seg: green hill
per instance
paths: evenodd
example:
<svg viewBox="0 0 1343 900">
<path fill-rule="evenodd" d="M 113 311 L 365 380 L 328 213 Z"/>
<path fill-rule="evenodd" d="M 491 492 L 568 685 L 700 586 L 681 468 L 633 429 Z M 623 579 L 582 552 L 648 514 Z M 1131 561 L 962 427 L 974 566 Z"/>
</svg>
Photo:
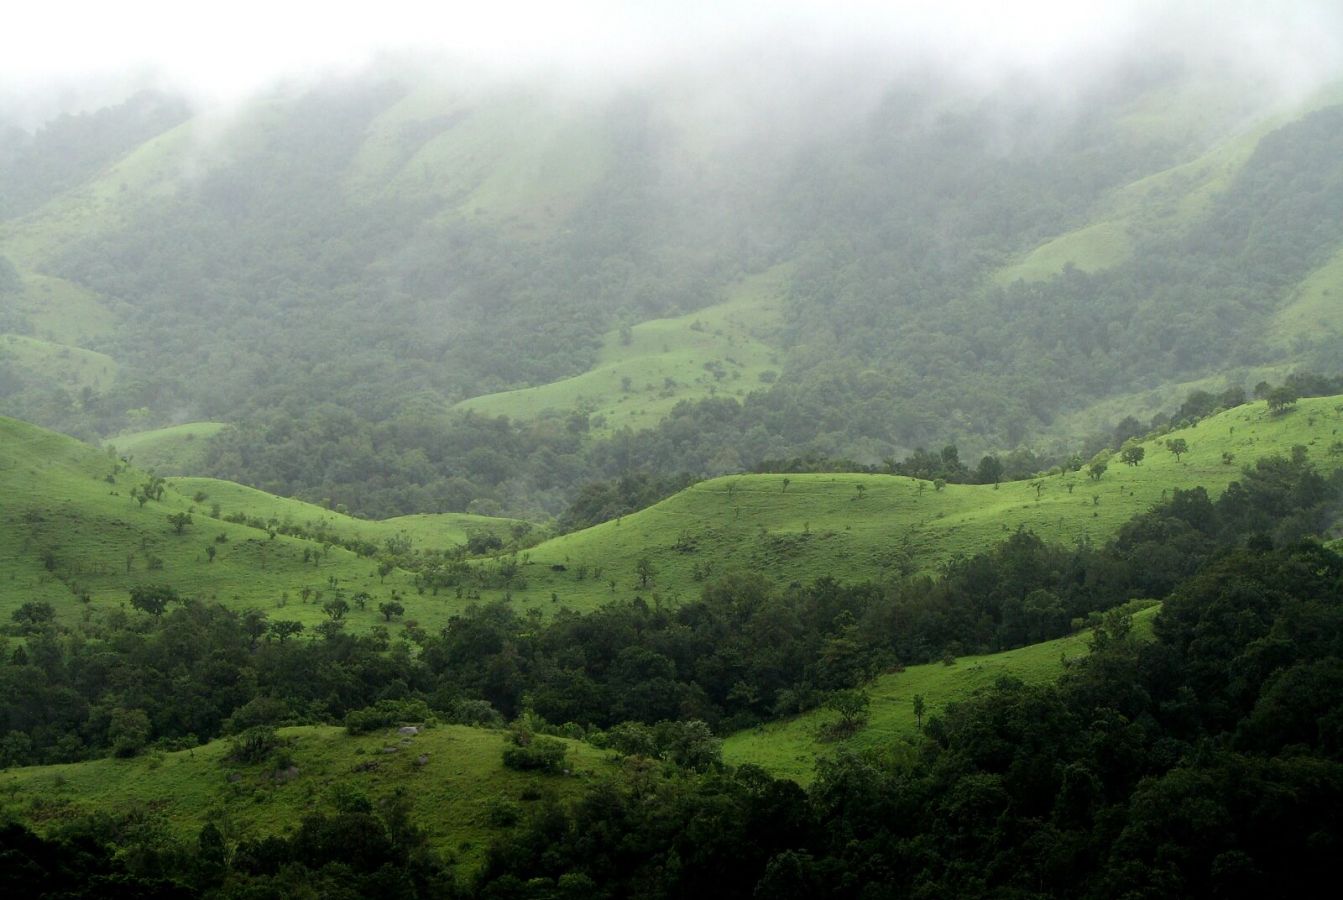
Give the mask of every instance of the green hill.
<svg viewBox="0 0 1343 900">
<path fill-rule="evenodd" d="M 412 574 L 397 569 L 380 577 L 377 561 L 335 546 L 210 517 L 210 490 L 221 502 L 232 500 L 234 510 L 249 516 L 309 521 L 318 509 L 216 481 L 192 482 L 189 494 L 166 483 L 161 499 L 140 503 L 130 493 L 151 479 L 144 471 L 122 466 L 116 456 L 56 433 L 0 417 L 0 548 L 0 619 L 8 620 L 11 611 L 27 601 L 51 601 L 63 618 L 74 619 L 85 605 L 96 608 L 126 605 L 129 587 L 145 584 L 170 584 L 184 596 L 216 600 L 234 608 L 258 607 L 273 615 L 313 624 L 324 619 L 320 603 L 339 594 L 349 599 L 362 592 L 371 595 L 365 609 L 353 608 L 347 617 L 351 627 L 363 629 L 383 621 L 377 604 L 397 596 L 406 608 L 405 619 L 438 628 L 461 606 L 445 598 L 417 594 Z M 431 537 L 449 548 L 468 525 L 507 533 L 514 523 L 484 521 L 482 517 L 450 517 L 447 525 L 432 517 L 414 517 L 399 523 L 366 523 L 320 511 L 333 529 L 379 542 L 404 532 L 429 544 Z M 189 513 L 192 522 L 179 533 L 168 516 Z M 202 484 L 209 488 L 205 499 L 194 500 Z"/>
<path fill-rule="evenodd" d="M 838 749 L 902 752 L 919 732 L 912 699 L 918 694 L 924 698 L 926 718 L 993 685 L 1000 677 L 1012 677 L 1033 685 L 1057 680 L 1069 660 L 1088 654 L 1089 631 L 1058 639 L 991 655 L 965 657 L 948 664 L 942 662 L 912 666 L 900 672 L 882 675 L 865 687 L 871 701 L 868 724 L 849 737 L 835 741 L 827 740 L 824 727 L 837 719 L 837 713 L 820 709 L 783 721 L 771 723 L 731 735 L 723 742 L 724 761 L 735 765 L 752 764 L 761 766 L 777 776 L 790 778 L 805 784 L 811 780 L 817 759 Z M 1159 607 L 1153 606 L 1134 614 L 1135 633 L 1148 634 Z"/>
<path fill-rule="evenodd" d="M 123 759 L 109 758 L 80 763 L 12 769 L 0 775 L 3 810 L 41 831 L 76 817 L 99 814 L 115 817 L 141 811 L 148 827 L 162 827 L 171 837 L 192 842 L 205 822 L 227 823 L 235 838 L 258 838 L 290 831 L 337 790 L 361 792 L 374 801 L 402 790 L 412 799 L 413 820 L 427 831 L 431 844 L 469 865 L 478 863 L 496 826 L 491 824 L 491 810 L 504 803 L 526 808 L 525 796 L 576 793 L 589 776 L 609 768 L 602 752 L 582 742 L 565 740 L 572 775 L 546 775 L 508 770 L 500 762 L 506 736 L 502 731 L 439 724 L 407 738 L 390 729 L 355 737 L 332 725 L 279 728 L 279 734 L 289 741 L 293 767 L 277 772 L 261 765 L 248 766 L 230 761 L 231 741 L 223 738 L 188 750 Z"/>
<path fill-rule="evenodd" d="M 695 596 L 703 579 L 738 569 L 762 572 L 780 582 L 806 582 L 824 574 L 854 580 L 932 571 L 955 554 L 971 555 L 1024 527 L 1055 543 L 1106 539 L 1133 516 L 1150 508 L 1172 489 L 1203 485 L 1215 496 L 1239 475 L 1240 467 L 1266 455 L 1290 453 L 1293 446 L 1302 444 L 1321 467 L 1343 465 L 1343 457 L 1330 451 L 1343 431 L 1343 397 L 1304 399 L 1293 412 L 1274 417 L 1262 402 L 1235 408 L 1175 433 L 1191 447 L 1179 460 L 1164 447 L 1166 435 L 1144 444 L 1145 460 L 1137 467 L 1123 465 L 1116 456 L 1100 481 L 1091 481 L 1083 470 L 994 486 L 949 484 L 939 492 L 932 483 L 896 476 L 856 474 L 740 475 L 706 480 L 638 513 L 546 541 L 527 551 L 520 566 L 528 586 L 510 592 L 516 601 L 548 608 L 552 591 L 563 605 L 587 609 L 616 594 L 649 593 L 671 599 Z M 647 586 L 641 584 L 635 566 L 646 558 L 656 573 Z"/>
<path fill-rule="evenodd" d="M 505 415 L 515 419 L 532 419 L 545 412 L 564 414 L 579 412 L 589 416 L 591 434 L 605 436 L 627 427 L 635 431 L 656 426 L 677 403 L 717 396 L 741 398 L 778 377 L 779 352 L 771 343 L 778 328 L 780 295 L 788 277 L 784 266 L 746 280 L 729 291 L 729 300 L 681 317 L 652 320 L 605 334 L 597 363 L 586 373 L 545 385 L 476 397 L 459 403 L 457 408 L 492 416 Z"/>
<path fill-rule="evenodd" d="M 151 470 L 160 475 L 187 475 L 203 470 L 207 439 L 227 426 L 223 423 L 211 422 L 195 422 L 144 431 L 121 434 L 108 440 L 107 444 L 113 447 L 118 455 L 129 459 L 140 469 Z"/>
</svg>

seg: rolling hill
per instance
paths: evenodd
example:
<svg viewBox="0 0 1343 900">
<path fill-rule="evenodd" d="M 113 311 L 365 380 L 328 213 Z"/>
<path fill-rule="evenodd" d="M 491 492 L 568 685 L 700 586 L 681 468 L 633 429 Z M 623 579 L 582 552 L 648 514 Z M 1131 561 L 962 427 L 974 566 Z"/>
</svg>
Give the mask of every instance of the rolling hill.
<svg viewBox="0 0 1343 900">
<path fill-rule="evenodd" d="M 454 725 L 434 725 L 408 737 L 389 729 L 354 737 L 334 726 L 303 726 L 278 729 L 287 743 L 293 767 L 278 771 L 259 764 L 245 765 L 230 761 L 231 741 L 223 738 L 188 750 L 154 753 L 131 759 L 110 758 L 80 763 L 11 769 L 0 775 L 3 809 L 42 831 L 85 815 L 123 816 L 141 813 L 147 827 L 162 828 L 171 838 L 193 842 L 205 822 L 214 821 L 229 830 L 231 839 L 256 839 L 292 831 L 304 817 L 341 791 L 361 793 L 375 802 L 401 790 L 411 799 L 414 821 L 426 829 L 430 844 L 470 868 L 480 863 L 489 839 L 501 826 L 491 824 L 491 811 L 500 807 L 525 808 L 528 797 L 576 794 L 591 776 L 610 768 L 604 753 L 584 743 L 565 739 L 571 775 L 547 775 L 513 771 L 502 766 L 505 732 Z"/>
<path fill-rule="evenodd" d="M 0 615 L 4 618 L 26 601 L 50 601 L 63 619 L 75 620 L 83 609 L 125 606 L 131 586 L 169 583 L 184 596 L 216 600 L 234 608 L 258 607 L 275 616 L 313 624 L 324 619 L 320 599 L 368 593 L 367 607 L 350 609 L 351 627 L 366 628 L 382 621 L 376 604 L 398 597 L 406 606 L 406 616 L 432 628 L 445 622 L 454 607 L 442 599 L 417 595 L 412 574 L 397 569 L 379 576 L 378 562 L 327 542 L 275 533 L 271 524 L 321 525 L 334 535 L 370 541 L 380 547 L 388 537 L 406 536 L 425 548 L 453 549 L 468 527 L 508 534 L 515 522 L 465 516 L 413 517 L 401 523 L 367 523 L 304 504 L 272 497 L 240 486 L 208 480 L 191 481 L 181 489 L 164 483 L 161 498 L 141 503 L 131 495 L 152 479 L 146 472 L 122 464 L 114 454 L 15 420 L 0 418 L 0 487 L 6 499 L 0 511 Z M 243 513 L 253 524 L 210 517 L 211 506 L 218 502 L 221 517 Z M 186 513 L 192 518 L 179 532 L 168 516 Z"/>
<path fill-rule="evenodd" d="M 95 605 L 124 603 L 129 585 L 170 582 L 184 594 L 213 598 L 235 607 L 255 606 L 312 624 L 323 617 L 317 592 L 369 593 L 368 609 L 350 612 L 351 624 L 364 628 L 380 621 L 375 606 L 395 593 L 407 607 L 406 618 L 434 628 L 468 601 L 506 599 L 522 608 L 587 610 L 617 596 L 645 594 L 675 601 L 696 596 L 704 580 L 735 571 L 760 571 L 778 582 L 808 582 L 825 574 L 845 580 L 881 579 L 932 571 L 957 554 L 971 555 L 1024 527 L 1053 542 L 1101 541 L 1177 487 L 1205 486 L 1216 496 L 1247 463 L 1303 445 L 1321 468 L 1338 466 L 1343 397 L 1307 398 L 1286 414 L 1272 416 L 1262 402 L 1219 413 L 1177 433 L 1191 448 L 1179 460 L 1164 448 L 1165 435 L 1147 442 L 1141 466 L 1124 466 L 1115 457 L 1098 482 L 1077 471 L 998 485 L 935 484 L 898 476 L 850 474 L 742 475 L 706 480 L 645 510 L 493 559 L 467 564 L 495 576 L 471 592 L 417 594 L 413 574 L 397 570 L 380 578 L 376 561 L 319 541 L 268 533 L 275 526 L 301 526 L 306 532 L 385 545 L 388 539 L 409 539 L 409 551 L 451 549 L 476 532 L 506 539 L 534 531 L 523 522 L 457 514 L 423 515 L 370 522 L 227 482 L 195 478 L 169 478 L 163 499 L 138 505 L 129 491 L 149 477 L 135 470 L 119 471 L 116 457 L 35 427 L 4 419 L 0 481 L 10 500 L 0 512 L 0 554 L 9 578 L 0 584 L 0 615 L 28 600 L 48 600 L 73 617 L 83 596 Z M 166 516 L 190 511 L 194 522 L 178 535 Z M 652 567 L 646 582 L 637 569 L 643 559 Z"/>
<path fill-rule="evenodd" d="M 1066 669 L 1068 661 L 1087 655 L 1090 631 L 991 655 L 964 657 L 953 661 L 911 666 L 899 672 L 882 675 L 864 687 L 871 699 L 867 724 L 851 735 L 835 741 L 827 739 L 824 728 L 838 717 L 830 710 L 815 710 L 799 716 L 729 735 L 723 745 L 724 760 L 733 765 L 757 764 L 779 777 L 786 777 L 805 784 L 812 779 L 817 759 L 841 749 L 890 753 L 912 752 L 912 742 L 918 737 L 918 721 L 914 713 L 913 698 L 917 695 L 924 697 L 924 718 L 940 714 L 946 707 L 992 686 L 999 678 L 1010 677 L 1032 685 L 1055 681 Z M 1148 635 L 1159 606 L 1150 606 L 1133 614 L 1134 634 Z"/>
</svg>

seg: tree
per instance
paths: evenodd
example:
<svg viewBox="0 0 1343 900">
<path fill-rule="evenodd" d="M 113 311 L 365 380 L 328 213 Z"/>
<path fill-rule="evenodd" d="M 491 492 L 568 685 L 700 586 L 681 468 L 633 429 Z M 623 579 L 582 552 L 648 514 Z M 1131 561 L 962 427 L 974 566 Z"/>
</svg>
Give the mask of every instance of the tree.
<svg viewBox="0 0 1343 900">
<path fill-rule="evenodd" d="M 304 630 L 304 626 L 301 622 L 290 620 L 277 620 L 270 623 L 269 628 L 269 633 L 278 639 L 282 645 L 289 637 L 298 635 Z"/>
<path fill-rule="evenodd" d="M 976 471 L 976 480 L 980 483 L 998 485 L 1003 475 L 1004 465 L 998 457 L 991 455 L 986 455 L 980 461 Z"/>
<path fill-rule="evenodd" d="M 215 560 L 217 553 L 217 548 L 213 543 L 206 546 L 206 552 L 208 560 L 211 564 Z"/>
<path fill-rule="evenodd" d="M 340 622 L 348 612 L 350 608 L 349 603 L 342 598 L 338 597 L 323 604 L 322 608 L 324 612 L 333 622 Z"/>
<path fill-rule="evenodd" d="M 1294 407 L 1299 398 L 1298 392 L 1288 386 L 1284 385 L 1273 389 L 1267 394 L 1267 405 L 1271 414 L 1278 415 L 1286 412 Z"/>
<path fill-rule="evenodd" d="M 1088 477 L 1095 481 L 1099 481 L 1108 468 L 1108 463 L 1104 461 L 1093 461 L 1088 466 Z"/>
<path fill-rule="evenodd" d="M 870 696 L 864 691 L 855 689 L 835 691 L 826 702 L 826 707 L 840 714 L 840 727 L 847 731 L 856 730 L 866 719 L 868 709 L 870 705 Z"/>
<path fill-rule="evenodd" d="M 401 615 L 405 612 L 404 607 L 401 603 L 394 601 L 380 603 L 378 609 L 384 616 L 386 621 L 390 622 L 393 617 Z"/>
<path fill-rule="evenodd" d="M 189 513 L 183 512 L 167 515 L 167 520 L 173 525 L 175 533 L 182 534 L 186 526 L 192 525 L 192 519 Z"/>
<path fill-rule="evenodd" d="M 1133 440 L 1124 445 L 1120 453 L 1121 461 L 1127 465 L 1136 467 L 1141 464 L 1145 456 L 1145 449 Z"/>
<path fill-rule="evenodd" d="M 641 587 L 647 587 L 650 582 L 656 575 L 656 570 L 649 558 L 643 557 L 638 560 L 636 564 L 636 574 L 639 579 Z"/>
<path fill-rule="evenodd" d="M 127 709 L 118 707 L 112 710 L 109 717 L 108 737 L 115 755 L 119 757 L 130 757 L 140 752 L 148 742 L 151 731 L 150 721 L 145 711 L 139 708 Z"/>
<path fill-rule="evenodd" d="M 43 601 L 31 601 L 25 603 L 12 613 L 11 617 L 22 632 L 29 633 L 53 622 L 55 618 L 55 611 L 50 603 Z"/>
<path fill-rule="evenodd" d="M 782 492 L 786 493 L 787 490 L 792 480 L 788 477 L 784 477 L 782 480 Z"/>
<path fill-rule="evenodd" d="M 180 598 L 173 588 L 163 585 L 137 586 L 130 589 L 130 598 L 132 606 L 152 616 L 157 619 L 161 616 L 170 602 L 179 602 Z"/>
<path fill-rule="evenodd" d="M 1177 463 L 1183 454 L 1188 452 L 1189 448 L 1187 442 L 1184 438 L 1174 438 L 1166 441 L 1166 446 L 1169 451 L 1176 456 Z"/>
<path fill-rule="evenodd" d="M 917 730 L 921 733 L 923 729 L 923 719 L 926 708 L 925 699 L 922 694 L 915 694 L 912 700 L 913 711 L 916 718 Z"/>
</svg>

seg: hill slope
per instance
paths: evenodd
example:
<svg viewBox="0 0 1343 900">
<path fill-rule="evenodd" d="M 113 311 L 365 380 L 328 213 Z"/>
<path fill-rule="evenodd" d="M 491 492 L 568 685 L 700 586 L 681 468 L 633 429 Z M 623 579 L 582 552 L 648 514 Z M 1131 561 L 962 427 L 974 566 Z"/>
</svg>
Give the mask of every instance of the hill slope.
<svg viewBox="0 0 1343 900">
<path fill-rule="evenodd" d="M 476 517 L 424 517 L 401 523 L 367 523 L 223 482 L 190 482 L 189 493 L 165 483 L 161 498 L 141 503 L 131 495 L 151 480 L 149 475 L 74 439 L 10 419 L 0 419 L 0 535 L 0 619 L 28 601 L 50 601 L 64 618 L 77 616 L 84 603 L 97 607 L 125 605 L 131 586 L 169 583 L 183 596 L 213 599 L 235 608 L 258 607 L 274 616 L 314 624 L 325 619 L 320 603 L 341 594 L 348 601 L 361 591 L 371 596 L 365 609 L 352 608 L 347 618 L 353 628 L 366 628 L 382 621 L 376 605 L 397 596 L 406 607 L 406 616 L 432 628 L 446 621 L 455 607 L 444 599 L 416 594 L 412 575 L 399 569 L 380 577 L 377 561 L 336 546 L 208 516 L 210 499 L 193 500 L 202 485 L 236 504 L 230 510 L 263 519 L 292 517 L 302 524 L 319 517 L 335 533 L 383 543 L 386 538 L 408 533 L 433 546 L 450 549 L 463 532 L 463 518 L 479 528 L 507 534 L 513 524 Z M 192 517 L 179 533 L 168 516 L 184 513 Z"/>
<path fill-rule="evenodd" d="M 1343 397 L 1303 399 L 1295 411 L 1274 417 L 1262 401 L 1227 411 L 1171 435 L 1185 438 L 1191 450 L 1178 459 L 1163 446 L 1167 435 L 1145 443 L 1145 461 L 1134 468 L 1113 457 L 1102 479 L 1093 482 L 1082 470 L 994 486 L 950 484 L 938 492 L 932 483 L 896 476 L 856 474 L 740 475 L 707 480 L 638 513 L 541 543 L 527 551 L 521 570 L 529 584 L 511 592 L 515 600 L 547 606 L 544 599 L 553 591 L 562 604 L 585 609 L 616 593 L 650 592 L 668 599 L 695 595 L 703 578 L 738 570 L 761 572 L 780 582 L 808 581 L 824 573 L 852 581 L 931 571 L 953 555 L 978 553 L 1020 528 L 1030 529 L 1046 540 L 1066 544 L 1081 540 L 1103 541 L 1133 516 L 1148 509 L 1172 489 L 1204 485 L 1214 497 L 1239 475 L 1240 467 L 1266 455 L 1289 455 L 1293 446 L 1305 446 L 1319 467 L 1343 465 L 1343 457 L 1330 450 L 1343 432 Z M 635 565 L 647 558 L 656 574 L 642 585 Z"/>
<path fill-rule="evenodd" d="M 390 729 L 355 737 L 332 725 L 279 728 L 280 735 L 289 741 L 293 767 L 278 773 L 261 765 L 243 765 L 230 761 L 231 740 L 222 739 L 188 750 L 124 759 L 110 758 L 80 763 L 12 769 L 0 775 L 4 809 L 41 831 L 78 816 L 101 814 L 115 817 L 142 811 L 149 827 L 163 827 L 172 838 L 192 842 L 205 822 L 227 823 L 232 838 L 256 839 L 291 831 L 308 814 L 339 791 L 363 793 L 373 802 L 403 790 L 411 800 L 413 820 L 427 831 L 431 845 L 470 865 L 479 863 L 489 838 L 499 828 L 490 824 L 490 809 L 500 804 L 517 804 L 525 792 L 575 794 L 589 775 L 608 769 L 603 753 L 586 744 L 565 739 L 572 775 L 550 776 L 503 768 L 504 732 L 442 724 L 406 738 Z"/>
<path fill-rule="evenodd" d="M 820 709 L 783 721 L 770 723 L 728 736 L 723 745 L 724 760 L 734 765 L 753 764 L 805 784 L 811 780 L 817 758 L 840 749 L 902 753 L 918 732 L 918 721 L 914 713 L 913 698 L 917 695 L 924 697 L 925 718 L 941 713 L 947 706 L 992 686 L 1001 677 L 1012 677 L 1031 685 L 1055 681 L 1065 670 L 1068 661 L 1088 654 L 1089 631 L 1054 640 L 991 655 L 964 657 L 948 664 L 943 662 L 911 666 L 900 672 L 883 675 L 864 687 L 871 699 L 868 723 L 851 736 L 831 743 L 824 735 L 824 727 L 836 720 L 836 713 Z M 1135 634 L 1149 634 L 1158 607 L 1152 606 L 1133 615 Z"/>
</svg>

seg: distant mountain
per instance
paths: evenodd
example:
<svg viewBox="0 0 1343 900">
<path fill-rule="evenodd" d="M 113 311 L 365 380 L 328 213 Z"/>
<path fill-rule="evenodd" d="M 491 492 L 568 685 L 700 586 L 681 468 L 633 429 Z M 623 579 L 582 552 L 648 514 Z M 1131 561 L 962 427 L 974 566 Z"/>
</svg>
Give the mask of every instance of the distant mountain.
<svg viewBox="0 0 1343 900">
<path fill-rule="evenodd" d="M 1343 108 L 1335 91 L 1286 105 L 1250 80 L 1133 63 L 1067 90 L 1019 79 L 972 91 L 929 69 L 903 73 L 878 65 L 797 71 L 764 86 L 734 78 L 731 66 L 650 78 L 637 86 L 467 86 L 402 68 L 273 92 L 229 110 L 195 110 L 160 94 L 0 136 L 0 328 L 25 340 L 0 345 L 0 410 L 89 438 L 203 420 L 235 424 L 209 438 L 200 471 L 315 500 L 330 498 L 374 515 L 453 510 L 558 515 L 582 482 L 640 469 L 708 475 L 741 470 L 760 460 L 815 452 L 867 462 L 955 442 L 966 458 L 1017 447 L 1074 448 L 1127 414 L 1149 417 L 1192 388 L 1248 384 L 1303 368 L 1343 370 L 1343 343 L 1330 296 L 1343 288 Z"/>
</svg>

